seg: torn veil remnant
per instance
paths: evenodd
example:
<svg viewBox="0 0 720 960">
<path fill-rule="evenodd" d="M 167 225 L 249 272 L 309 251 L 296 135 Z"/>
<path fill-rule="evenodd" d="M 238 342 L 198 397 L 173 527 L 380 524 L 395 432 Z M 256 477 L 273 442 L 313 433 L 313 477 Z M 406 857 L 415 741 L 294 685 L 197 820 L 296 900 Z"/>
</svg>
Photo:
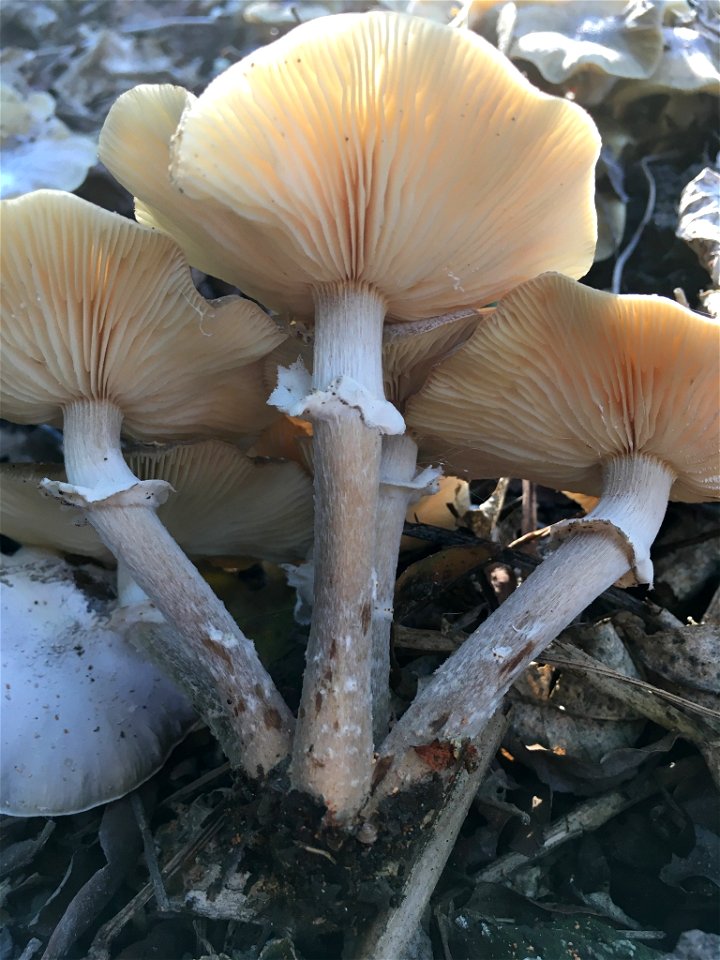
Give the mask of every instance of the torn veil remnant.
<svg viewBox="0 0 720 960">
<path fill-rule="evenodd" d="M 2 203 L 2 322 L 0 333 L 3 352 L 2 415 L 13 422 L 63 424 L 67 483 L 47 482 L 46 489 L 80 509 L 175 630 L 169 643 L 160 635 L 154 653 L 193 700 L 233 762 L 254 777 L 286 756 L 293 718 L 259 660 L 253 646 L 159 521 L 154 508 L 169 495 L 169 484 L 158 480 L 140 481 L 127 466 L 120 451 L 121 429 L 137 437 L 245 436 L 254 419 L 252 395 L 236 370 L 245 365 L 262 381 L 261 358 L 284 338 L 270 319 L 255 305 L 232 296 L 209 304 L 194 289 L 185 257 L 171 239 L 65 193 L 42 191 Z M 262 407 L 262 393 L 256 393 L 255 407 Z"/>
<path fill-rule="evenodd" d="M 157 120 L 168 125 L 168 88 L 125 94 L 110 112 L 100 147 L 103 161 L 138 198 L 138 217 L 174 234 L 191 258 L 200 245 L 204 265 L 218 252 L 216 273 L 269 306 L 315 322 L 314 377 L 309 389 L 298 371 L 282 377 L 289 412 L 314 411 L 316 598 L 292 769 L 294 785 L 324 798 L 332 816 L 343 820 L 353 816 L 369 789 L 372 760 L 370 718 L 370 629 L 373 605 L 373 563 L 381 434 L 403 433 L 403 419 L 383 397 L 381 346 L 384 318 L 409 321 L 465 306 L 484 306 L 527 277 L 551 268 L 579 277 L 590 267 L 595 241 L 592 173 L 600 142 L 591 119 L 573 104 L 538 92 L 491 46 L 474 34 L 392 12 L 332 16 L 304 24 L 228 69 L 197 99 L 175 93 L 178 129 L 164 148 L 171 175 L 144 181 L 149 156 L 141 137 Z M 132 125 L 135 149 L 116 134 Z M 162 155 L 157 136 L 150 136 L 152 154 Z"/>
<path fill-rule="evenodd" d="M 559 524 L 555 529 L 564 542 L 438 671 L 393 730 L 382 751 L 394 760 L 393 773 L 383 790 L 402 778 L 410 744 L 476 736 L 520 671 L 599 594 L 615 582 L 652 582 L 649 550 L 661 524 L 669 498 L 692 502 L 720 499 L 720 410 L 720 324 L 666 299 L 647 296 L 618 296 L 597 291 L 550 273 L 520 286 L 500 302 L 498 309 L 454 355 L 438 366 L 424 389 L 409 404 L 407 415 L 412 430 L 437 437 L 436 450 L 453 445 L 454 466 L 463 463 L 473 477 L 515 474 L 548 485 L 601 495 L 598 504 L 587 516 Z"/>
</svg>

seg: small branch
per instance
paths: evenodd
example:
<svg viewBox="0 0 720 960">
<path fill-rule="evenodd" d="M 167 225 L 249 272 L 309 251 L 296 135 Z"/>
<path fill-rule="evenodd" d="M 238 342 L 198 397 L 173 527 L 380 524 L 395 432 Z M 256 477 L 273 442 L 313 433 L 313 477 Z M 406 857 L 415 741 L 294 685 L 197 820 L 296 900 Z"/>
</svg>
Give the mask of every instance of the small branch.
<svg viewBox="0 0 720 960">
<path fill-rule="evenodd" d="M 373 923 L 356 954 L 368 960 L 383 960 L 404 955 L 404 949 L 413 935 L 450 855 L 471 803 L 499 746 L 507 724 L 505 716 L 497 715 L 488 724 L 481 740 L 470 747 L 477 751 L 471 770 L 463 768 L 458 770 L 434 822 L 428 827 L 412 864 L 403 864 L 405 879 L 401 892 Z"/>
<path fill-rule="evenodd" d="M 170 904 L 162 878 L 155 851 L 154 841 L 150 830 L 142 800 L 137 790 L 130 795 L 131 806 L 142 838 L 146 863 L 155 894 L 155 899 L 159 910 L 163 912 L 169 912 Z"/>
<path fill-rule="evenodd" d="M 640 713 L 662 726 L 679 733 L 691 740 L 701 740 L 716 736 L 720 728 L 720 712 L 633 677 L 616 672 L 578 648 L 557 640 L 546 654 L 539 654 L 537 662 L 583 673 L 591 683 L 604 693 L 624 701 Z M 697 715 L 711 725 L 710 729 L 699 730 L 687 720 L 682 711 Z M 625 695 L 621 691 L 622 686 L 632 688 L 632 692 Z M 661 707 L 657 700 L 664 700 L 666 705 Z"/>
<path fill-rule="evenodd" d="M 524 536 L 536 530 L 538 525 L 537 512 L 537 489 L 535 484 L 526 480 L 522 480 L 522 516 L 521 527 L 522 535 Z"/>
<path fill-rule="evenodd" d="M 88 951 L 88 960 L 109 960 L 111 944 L 124 928 L 153 897 L 154 891 L 152 883 L 148 882 L 116 915 L 104 924 L 96 934 Z M 227 817 L 225 808 L 221 805 L 209 812 L 205 821 L 199 829 L 197 834 L 188 841 L 161 869 L 161 876 L 165 881 L 174 877 L 185 863 L 195 863 L 198 853 L 223 828 Z"/>
</svg>

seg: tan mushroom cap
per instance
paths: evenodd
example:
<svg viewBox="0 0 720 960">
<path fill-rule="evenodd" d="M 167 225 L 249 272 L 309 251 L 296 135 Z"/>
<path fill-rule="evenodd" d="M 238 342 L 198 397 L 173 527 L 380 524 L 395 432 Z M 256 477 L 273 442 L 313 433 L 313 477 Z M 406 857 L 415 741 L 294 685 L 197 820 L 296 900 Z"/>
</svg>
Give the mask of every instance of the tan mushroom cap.
<svg viewBox="0 0 720 960">
<path fill-rule="evenodd" d="M 158 510 L 159 518 L 187 553 L 198 556 L 228 556 L 247 555 L 270 561 L 281 562 L 303 559 L 312 541 L 313 527 L 313 502 L 312 481 L 298 464 L 289 462 L 263 462 L 247 457 L 233 445 L 217 441 L 206 441 L 201 443 L 173 445 L 166 448 L 129 451 L 127 458 L 130 468 L 143 479 L 164 479 L 177 490 Z"/>
<path fill-rule="evenodd" d="M 467 481 L 453 476 L 442 476 L 437 481 L 438 491 L 422 497 L 408 506 L 405 519 L 409 523 L 425 524 L 447 530 L 456 530 L 458 517 L 457 508 L 458 504 L 470 503 L 469 485 Z M 426 548 L 427 542 L 404 534 L 400 547 L 401 551 Z"/>
<path fill-rule="evenodd" d="M 206 201 L 199 202 L 185 196 L 171 183 L 169 173 L 169 156 L 170 144 L 185 108 L 197 99 L 184 88 L 167 84 L 144 84 L 135 87 L 119 97 L 109 112 L 100 134 L 98 149 L 99 158 L 108 167 L 119 182 L 135 195 L 135 212 L 138 222 L 158 229 L 171 236 L 181 247 L 192 265 L 212 275 L 225 278 L 232 277 L 237 269 L 238 248 L 231 229 L 231 221 L 226 210 Z"/>
<path fill-rule="evenodd" d="M 446 321 L 407 336 L 398 335 L 404 327 L 410 329 L 407 323 L 401 327 L 386 326 L 383 347 L 383 375 L 386 398 L 402 411 L 408 399 L 424 385 L 433 367 L 467 340 L 482 321 L 481 315 L 471 310 L 448 316 Z"/>
<path fill-rule="evenodd" d="M 95 530 L 78 510 L 64 506 L 55 498 L 44 495 L 39 488 L 40 483 L 45 477 L 62 482 L 66 481 L 65 469 L 57 464 L 13 463 L 1 463 L 0 468 L 0 532 L 25 546 L 50 547 L 64 552 L 108 562 L 114 562 L 114 557 L 101 541 Z"/>
<path fill-rule="evenodd" d="M 169 482 L 175 491 L 158 509 L 159 517 L 181 547 L 193 556 L 248 556 L 276 562 L 288 562 L 303 559 L 312 540 L 313 514 L 312 482 L 298 464 L 253 460 L 230 443 L 212 441 L 130 449 L 125 456 L 131 470 L 143 480 L 160 479 Z M 81 512 L 63 507 L 56 498 L 43 496 L 37 488 L 44 477 L 65 481 L 65 471 L 56 464 L 0 464 L 0 531 L 23 545 L 42 546 L 104 560 L 113 560 L 92 526 L 82 524 Z"/>
<path fill-rule="evenodd" d="M 295 417 L 283 416 L 264 431 L 248 453 L 252 456 L 277 459 L 285 459 L 300 464 L 309 475 L 313 473 L 312 440 L 313 431 L 311 422 Z"/>
<path fill-rule="evenodd" d="M 2 387 L 2 415 L 13 422 L 62 424 L 62 408 L 79 399 L 114 402 L 123 412 L 125 433 L 140 439 L 187 438 L 211 434 L 229 439 L 258 432 L 277 415 L 267 406 L 262 374 L 262 358 L 285 337 L 257 305 L 233 296 L 208 303 L 193 287 L 187 263 L 179 248 L 167 237 L 66 193 L 41 191 L 2 203 L 3 244 L 0 252 L 3 368 Z"/>
<path fill-rule="evenodd" d="M 475 477 L 518 476 L 550 486 L 596 495 L 601 492 L 602 464 L 618 457 L 640 454 L 658 459 L 676 475 L 670 499 L 696 502 L 720 498 L 720 325 L 669 300 L 650 296 L 618 296 L 593 290 L 560 275 L 548 274 L 522 285 L 505 298 L 496 311 L 456 353 L 438 367 L 423 390 L 408 403 L 408 427 L 429 438 L 426 445 L 448 461 L 453 471 L 465 470 Z"/>
<path fill-rule="evenodd" d="M 411 323 L 385 324 L 382 348 L 382 362 L 385 397 L 401 411 L 408 398 L 422 387 L 433 367 L 469 338 L 488 311 L 467 309 Z M 299 361 L 311 372 L 313 365 L 313 345 L 297 337 L 289 337 L 265 358 L 265 376 L 268 389 L 274 389 L 278 380 L 278 367 L 288 367 Z"/>
<path fill-rule="evenodd" d="M 299 26 L 279 40 L 243 59 L 217 78 L 197 100 L 188 102 L 171 150 L 171 178 L 189 201 L 210 201 L 207 214 L 197 205 L 205 234 L 217 228 L 217 206 L 225 208 L 226 224 L 218 230 L 218 242 L 233 250 L 234 266 L 224 277 L 270 306 L 310 318 L 313 314 L 312 289 L 326 283 L 348 282 L 372 285 L 387 301 L 387 314 L 401 321 L 433 316 L 464 305 L 486 305 L 526 277 L 551 268 L 579 277 L 591 266 L 596 230 L 593 196 L 593 170 L 600 142 L 592 120 L 577 105 L 539 92 L 493 47 L 473 33 L 390 12 L 328 16 Z M 145 162 L 138 158 L 131 169 L 125 149 L 117 163 L 108 138 L 102 152 L 104 162 L 141 201 L 140 217 L 172 232 L 174 216 L 166 185 L 144 184 Z M 177 240 L 188 228 L 188 208 L 179 205 Z M 228 255 L 224 251 L 213 272 L 223 274 Z M 145 124 L 155 123 L 149 95 Z M 140 97 L 132 102 L 139 121 Z"/>
</svg>

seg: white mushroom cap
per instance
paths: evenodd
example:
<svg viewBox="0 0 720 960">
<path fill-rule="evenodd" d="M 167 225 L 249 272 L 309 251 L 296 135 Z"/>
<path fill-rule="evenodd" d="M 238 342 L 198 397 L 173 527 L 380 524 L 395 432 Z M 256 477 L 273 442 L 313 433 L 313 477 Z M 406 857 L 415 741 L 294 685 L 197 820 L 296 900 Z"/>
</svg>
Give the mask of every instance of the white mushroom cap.
<svg viewBox="0 0 720 960">
<path fill-rule="evenodd" d="M 120 183 L 136 195 L 135 212 L 138 222 L 159 229 L 168 234 L 180 245 L 191 264 L 207 273 L 227 279 L 233 277 L 237 269 L 237 247 L 231 233 L 227 236 L 229 220 L 227 212 L 216 205 L 192 200 L 177 190 L 169 178 L 169 159 L 170 144 L 184 110 L 197 99 L 184 88 L 167 84 L 142 84 L 121 95 L 111 109 L 101 131 L 98 147 L 99 156 Z"/>
<path fill-rule="evenodd" d="M 90 566 L 74 568 L 58 557 L 24 549 L 11 558 L 1 557 L 0 589 L 2 593 L 2 697 L 0 704 L 0 812 L 16 816 L 45 816 L 76 813 L 125 795 L 155 773 L 195 721 L 195 715 L 183 695 L 112 626 L 112 576 Z M 151 624 L 151 629 L 168 629 L 163 624 Z"/>
<path fill-rule="evenodd" d="M 580 277 L 592 263 L 596 232 L 592 172 L 600 142 L 592 120 L 575 104 L 538 92 L 497 50 L 476 35 L 420 19 L 387 12 L 336 15 L 304 24 L 242 60 L 217 78 L 197 100 L 188 100 L 170 151 L 171 178 L 183 195 L 175 214 L 166 183 L 145 182 L 144 143 L 132 158 L 121 137 L 103 133 L 102 160 L 140 200 L 139 217 L 175 234 L 181 245 L 190 232 L 194 250 L 214 231 L 222 249 L 214 271 L 268 305 L 312 318 L 314 288 L 334 282 L 371 285 L 386 301 L 389 316 L 404 320 L 433 316 L 461 305 L 485 305 L 525 278 L 550 268 Z M 120 98 L 105 127 L 155 124 L 153 94 Z M 202 226 L 195 235 L 189 228 L 191 203 Z M 234 266 L 227 272 L 227 250 L 232 250 Z M 154 143 L 147 155 L 159 156 Z"/>
<path fill-rule="evenodd" d="M 720 324 L 661 297 L 632 295 L 618 296 L 594 290 L 553 273 L 525 283 L 508 295 L 468 341 L 437 368 L 422 391 L 409 401 L 406 417 L 410 428 L 425 437 L 424 448 L 445 459 L 454 471 L 464 470 L 474 477 L 519 476 L 552 487 L 596 495 L 601 492 L 603 465 L 616 458 L 641 455 L 661 461 L 675 476 L 670 499 L 694 502 L 720 498 L 719 404 L 720 388 Z"/>
<path fill-rule="evenodd" d="M 277 416 L 266 404 L 261 358 L 285 338 L 270 318 L 253 303 L 231 296 L 208 304 L 193 287 L 188 266 L 179 248 L 167 237 L 71 195 L 53 191 L 41 191 L 2 203 L 2 327 L 3 373 L 1 398 L 4 417 L 14 422 L 62 424 L 62 407 L 78 400 L 112 401 L 124 414 L 123 430 L 137 439 L 190 438 L 210 434 L 230 439 L 259 432 Z"/>
</svg>

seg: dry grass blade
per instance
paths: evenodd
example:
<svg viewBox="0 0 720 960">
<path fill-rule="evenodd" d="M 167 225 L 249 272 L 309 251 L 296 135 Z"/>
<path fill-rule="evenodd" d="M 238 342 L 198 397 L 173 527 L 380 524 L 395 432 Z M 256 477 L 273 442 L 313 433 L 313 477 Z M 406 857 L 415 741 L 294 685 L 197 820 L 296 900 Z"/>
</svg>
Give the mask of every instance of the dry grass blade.
<svg viewBox="0 0 720 960">
<path fill-rule="evenodd" d="M 625 701 L 649 718 L 670 729 L 677 730 L 694 740 L 698 739 L 700 732 L 693 723 L 683 716 L 679 711 L 686 711 L 700 715 L 716 734 L 720 733 L 720 711 L 694 702 L 641 680 L 624 675 L 606 667 L 601 663 L 570 644 L 555 640 L 548 654 L 536 657 L 538 662 L 581 672 L 587 675 L 588 679 L 609 694 Z M 657 705 L 658 698 L 678 709 L 666 714 Z M 634 694 L 628 691 L 629 687 L 634 688 Z M 706 731 L 702 741 L 707 740 Z"/>
</svg>

